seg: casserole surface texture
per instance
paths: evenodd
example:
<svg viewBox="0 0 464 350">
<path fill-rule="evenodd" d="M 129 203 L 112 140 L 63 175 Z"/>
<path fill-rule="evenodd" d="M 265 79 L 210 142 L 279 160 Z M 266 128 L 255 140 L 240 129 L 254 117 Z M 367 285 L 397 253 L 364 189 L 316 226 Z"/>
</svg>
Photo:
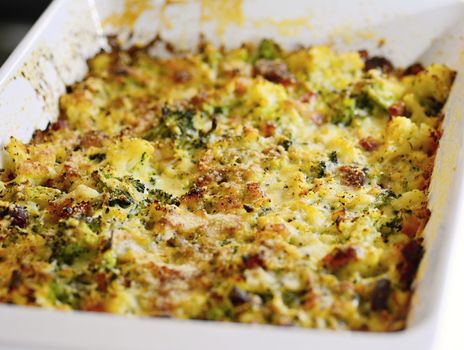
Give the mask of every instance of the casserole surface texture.
<svg viewBox="0 0 464 350">
<path fill-rule="evenodd" d="M 415 274 L 423 252 L 421 234 L 430 214 L 427 205 L 428 187 L 441 131 L 442 108 L 447 99 L 455 74 L 444 65 L 412 66 L 404 70 L 394 68 L 388 60 L 361 52 L 336 53 L 324 45 L 287 52 L 270 40 L 226 51 L 204 43 L 197 54 L 177 54 L 170 58 L 152 58 L 145 49 L 101 53 L 89 61 L 89 74 L 61 97 L 61 117 L 44 131 L 37 131 L 29 145 L 12 138 L 7 146 L 6 168 L 1 172 L 0 301 L 4 303 L 127 314 L 274 324 L 321 328 L 391 331 L 404 328 Z"/>
</svg>

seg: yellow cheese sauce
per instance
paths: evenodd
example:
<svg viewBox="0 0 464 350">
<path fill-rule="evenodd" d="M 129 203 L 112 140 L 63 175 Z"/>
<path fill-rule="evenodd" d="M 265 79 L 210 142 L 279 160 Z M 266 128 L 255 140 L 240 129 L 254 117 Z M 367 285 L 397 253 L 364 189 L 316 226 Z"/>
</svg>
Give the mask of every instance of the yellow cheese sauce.
<svg viewBox="0 0 464 350">
<path fill-rule="evenodd" d="M 428 187 L 441 131 L 442 111 L 456 73 L 440 64 L 423 67 L 418 64 L 398 70 L 384 57 L 369 57 L 365 51 L 338 53 L 323 45 L 286 52 L 269 39 L 255 45 L 249 44 L 227 51 L 204 43 L 197 53 L 178 54 L 170 58 L 151 57 L 146 49 L 101 53 L 89 61 L 89 73 L 84 80 L 70 87 L 60 100 L 61 116 L 44 131 L 37 131 L 28 145 L 12 138 L 6 147 L 7 161 L 0 174 L 0 302 L 65 310 L 82 310 L 138 315 L 355 330 L 390 331 L 404 329 L 415 275 L 424 252 L 421 234 L 430 214 L 427 205 Z"/>
</svg>

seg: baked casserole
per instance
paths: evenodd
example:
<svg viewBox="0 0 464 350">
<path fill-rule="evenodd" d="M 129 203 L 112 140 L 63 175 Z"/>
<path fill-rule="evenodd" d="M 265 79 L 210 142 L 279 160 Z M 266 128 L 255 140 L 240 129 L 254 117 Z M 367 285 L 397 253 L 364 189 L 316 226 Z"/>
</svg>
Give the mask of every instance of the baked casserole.
<svg viewBox="0 0 464 350">
<path fill-rule="evenodd" d="M 204 42 L 197 53 L 176 54 L 168 58 L 152 57 L 147 48 L 102 52 L 89 61 L 89 73 L 84 80 L 70 87 L 60 100 L 61 112 L 59 119 L 44 131 L 37 131 L 28 145 L 12 137 L 6 148 L 7 159 L 0 180 L 0 302 L 65 310 L 82 310 L 136 315 L 376 331 L 391 331 L 404 329 L 418 265 L 423 255 L 422 232 L 431 212 L 427 208 L 428 189 L 441 132 L 442 108 L 448 97 L 455 73 L 444 65 L 434 64 L 427 67 L 417 64 L 399 70 L 383 57 L 369 57 L 366 51 L 338 53 L 323 45 L 286 51 L 270 40 L 262 40 L 258 45 L 248 44 L 227 51 Z"/>
</svg>

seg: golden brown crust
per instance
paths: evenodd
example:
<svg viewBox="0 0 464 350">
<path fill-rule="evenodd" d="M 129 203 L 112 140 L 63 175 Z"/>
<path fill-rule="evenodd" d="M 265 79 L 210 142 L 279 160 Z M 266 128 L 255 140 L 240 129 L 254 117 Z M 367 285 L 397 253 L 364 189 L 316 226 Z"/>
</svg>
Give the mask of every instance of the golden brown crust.
<svg viewBox="0 0 464 350">
<path fill-rule="evenodd" d="M 140 315 L 374 331 L 394 331 L 404 328 L 417 268 L 424 253 L 422 232 L 431 213 L 427 208 L 427 192 L 440 135 L 441 110 L 455 74 L 443 65 L 395 70 L 386 58 L 369 58 L 367 52 L 336 53 L 323 45 L 287 52 L 268 39 L 256 46 L 248 44 L 233 50 L 219 50 L 205 42 L 197 54 L 184 54 L 162 59 L 150 57 L 145 48 L 101 53 L 89 61 L 89 76 L 69 89 L 60 99 L 61 117 L 44 131 L 37 131 L 29 145 L 12 138 L 6 147 L 7 167 L 0 173 L 0 302 L 53 308 Z"/>
</svg>

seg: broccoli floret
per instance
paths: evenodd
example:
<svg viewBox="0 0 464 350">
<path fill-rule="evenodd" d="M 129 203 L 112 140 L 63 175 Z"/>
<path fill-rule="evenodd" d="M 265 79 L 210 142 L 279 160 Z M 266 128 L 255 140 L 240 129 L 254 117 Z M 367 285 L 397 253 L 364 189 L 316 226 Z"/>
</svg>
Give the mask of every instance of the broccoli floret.
<svg viewBox="0 0 464 350">
<path fill-rule="evenodd" d="M 346 91 L 347 95 L 343 98 L 336 98 L 332 105 L 336 113 L 331 119 L 332 123 L 337 124 L 348 126 L 351 124 L 354 118 L 365 118 L 373 115 L 374 103 L 367 94 L 363 93 L 349 95 Z"/>
<path fill-rule="evenodd" d="M 74 304 L 74 300 L 73 296 L 69 292 L 64 284 L 56 280 L 52 280 L 49 284 L 49 298 L 55 303 L 69 304 L 68 305 Z"/>
<path fill-rule="evenodd" d="M 144 193 L 145 191 L 145 186 L 140 180 L 136 179 L 135 179 L 131 181 L 137 191 L 141 193 Z"/>
<path fill-rule="evenodd" d="M 100 232 L 101 228 L 101 216 L 96 217 L 96 218 L 84 216 L 83 219 L 87 225 L 93 232 L 98 233 Z"/>
<path fill-rule="evenodd" d="M 97 153 L 89 156 L 89 158 L 90 160 L 98 162 L 98 163 L 101 162 L 106 159 L 106 154 L 104 153 Z"/>
<path fill-rule="evenodd" d="M 281 55 L 281 51 L 282 51 L 279 45 L 273 41 L 269 39 L 263 39 L 260 43 L 257 50 L 257 59 L 266 59 L 271 60 L 279 58 Z"/>
<path fill-rule="evenodd" d="M 381 232 L 383 238 L 386 239 L 392 234 L 396 233 L 401 231 L 402 227 L 402 220 L 400 216 L 395 216 L 388 221 L 382 224 L 380 228 L 380 234 Z"/>
<path fill-rule="evenodd" d="M 347 96 L 343 98 L 337 98 L 331 103 L 335 112 L 330 121 L 334 124 L 339 124 L 347 126 L 350 125 L 353 119 L 355 110 L 355 100 Z"/>
<path fill-rule="evenodd" d="M 333 163 L 338 163 L 338 158 L 337 153 L 338 152 L 334 151 L 330 153 L 329 156 L 329 160 Z"/>
<path fill-rule="evenodd" d="M 294 143 L 290 140 L 286 139 L 281 142 L 280 143 L 281 147 L 282 146 L 287 152 L 292 145 Z"/>
<path fill-rule="evenodd" d="M 146 134 L 144 138 L 151 141 L 161 138 L 179 138 L 188 135 L 194 135 L 196 131 L 193 124 L 194 111 L 190 110 L 183 111 L 181 110 L 172 110 L 166 105 L 162 110 L 161 116 L 158 124 Z"/>
<path fill-rule="evenodd" d="M 326 162 L 322 161 L 319 162 L 313 165 L 308 169 L 302 171 L 305 173 L 306 177 L 306 182 L 311 183 L 314 179 L 321 178 L 325 177 L 327 168 Z"/>
<path fill-rule="evenodd" d="M 71 265 L 87 251 L 86 249 L 77 243 L 67 243 L 60 239 L 54 243 L 52 250 L 52 256 L 53 260 L 56 260 L 58 264 L 62 264 Z"/>
<path fill-rule="evenodd" d="M 154 199 L 163 204 L 172 205 L 176 205 L 178 206 L 180 204 L 178 199 L 174 196 L 160 189 L 155 189 L 151 191 L 151 195 L 153 195 Z"/>
<path fill-rule="evenodd" d="M 128 192 L 119 190 L 112 190 L 110 196 L 111 194 L 111 196 L 108 202 L 108 206 L 112 207 L 114 206 L 118 206 L 122 208 L 127 208 L 134 203 L 134 199 L 132 198 Z"/>
<path fill-rule="evenodd" d="M 299 307 L 302 303 L 306 294 L 307 294 L 307 290 L 297 291 L 291 291 L 287 290 L 282 293 L 282 298 L 285 304 L 289 307 Z"/>
<path fill-rule="evenodd" d="M 159 123 L 144 136 L 144 139 L 151 141 L 158 139 L 168 138 L 176 140 L 176 144 L 181 147 L 192 148 L 202 148 L 207 142 L 208 133 L 204 133 L 200 130 L 196 129 L 193 119 L 194 119 L 196 112 L 190 109 L 183 110 L 179 109 L 172 109 L 165 105 L 162 110 L 162 114 L 160 118 Z"/>
<path fill-rule="evenodd" d="M 385 190 L 377 196 L 375 203 L 375 207 L 378 208 L 379 208 L 388 204 L 389 204 L 392 199 L 397 198 L 397 196 L 393 191 L 389 190 Z"/>
<path fill-rule="evenodd" d="M 319 178 L 321 178 L 325 176 L 326 174 L 326 163 L 323 161 L 322 160 L 319 164 L 317 175 L 316 177 Z"/>
</svg>

